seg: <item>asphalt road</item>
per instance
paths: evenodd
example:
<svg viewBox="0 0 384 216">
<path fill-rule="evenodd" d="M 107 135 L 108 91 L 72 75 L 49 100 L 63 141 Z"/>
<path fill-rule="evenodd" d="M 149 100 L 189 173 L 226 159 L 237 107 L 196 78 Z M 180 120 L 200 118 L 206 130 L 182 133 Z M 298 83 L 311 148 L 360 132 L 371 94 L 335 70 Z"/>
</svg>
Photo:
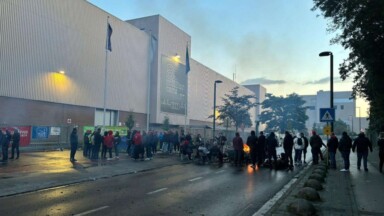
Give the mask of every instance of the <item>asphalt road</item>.
<svg viewBox="0 0 384 216">
<path fill-rule="evenodd" d="M 249 167 L 238 168 L 226 163 L 224 166 L 212 165 L 179 164 L 145 172 L 112 177 L 95 181 L 14 196 L 0 198 L 0 215 L 7 215 L 104 215 L 205 215 L 251 215 L 255 212 L 293 178 L 299 169 L 292 171 L 277 171 L 264 168 L 254 170 Z"/>
</svg>

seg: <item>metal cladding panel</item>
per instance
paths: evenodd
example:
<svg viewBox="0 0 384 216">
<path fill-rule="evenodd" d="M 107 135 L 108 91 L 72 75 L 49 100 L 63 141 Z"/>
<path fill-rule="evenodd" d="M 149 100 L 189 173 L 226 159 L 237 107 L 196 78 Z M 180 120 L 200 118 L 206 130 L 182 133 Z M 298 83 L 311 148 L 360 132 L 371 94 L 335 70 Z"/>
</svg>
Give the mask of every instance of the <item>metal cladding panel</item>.
<svg viewBox="0 0 384 216">
<path fill-rule="evenodd" d="M 220 80 L 224 82 L 216 85 L 216 106 L 224 105 L 223 104 L 222 98 L 226 98 L 225 94 L 231 94 L 230 92 L 235 86 L 239 87 L 239 95 L 254 95 L 254 92 L 243 86 L 237 83 L 218 73 L 194 60 L 191 60 L 191 71 L 188 76 L 189 80 L 189 87 L 188 92 L 189 96 L 188 107 L 188 115 L 191 119 L 195 120 L 209 122 L 214 120 L 207 117 L 213 114 L 214 85 L 215 80 Z M 252 122 L 254 127 L 255 117 L 255 109 L 253 108 L 248 112 L 250 113 Z"/>
<path fill-rule="evenodd" d="M 113 29 L 112 40 L 112 52 L 108 52 L 107 109 L 130 110 L 142 113 L 146 112 L 146 107 L 149 48 L 149 36 L 135 27 L 112 16 L 91 4 L 81 0 L 36 0 L 32 1 L 18 0 L 2 0 L 0 4 L 0 74 L 0 95 L 11 97 L 94 107 L 103 107 L 104 85 L 106 54 L 106 43 L 107 17 L 110 16 L 109 22 Z M 65 71 L 64 75 L 56 72 Z"/>
</svg>

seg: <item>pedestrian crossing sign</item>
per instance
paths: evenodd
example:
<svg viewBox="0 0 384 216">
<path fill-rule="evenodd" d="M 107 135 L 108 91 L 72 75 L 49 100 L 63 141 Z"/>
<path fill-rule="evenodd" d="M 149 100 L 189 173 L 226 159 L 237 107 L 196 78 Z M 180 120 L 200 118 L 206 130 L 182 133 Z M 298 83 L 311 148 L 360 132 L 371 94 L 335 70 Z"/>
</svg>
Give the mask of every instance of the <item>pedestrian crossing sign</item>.
<svg viewBox="0 0 384 216">
<path fill-rule="evenodd" d="M 331 122 L 335 121 L 335 110 L 331 108 L 320 108 L 320 122 Z"/>
</svg>

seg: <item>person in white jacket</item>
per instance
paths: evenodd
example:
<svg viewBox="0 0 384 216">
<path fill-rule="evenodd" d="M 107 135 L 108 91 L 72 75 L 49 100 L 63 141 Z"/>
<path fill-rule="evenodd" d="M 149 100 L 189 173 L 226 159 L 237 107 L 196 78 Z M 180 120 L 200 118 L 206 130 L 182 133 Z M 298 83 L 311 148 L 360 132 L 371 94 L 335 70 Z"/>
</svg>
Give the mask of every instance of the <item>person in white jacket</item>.
<svg viewBox="0 0 384 216">
<path fill-rule="evenodd" d="M 296 137 L 294 139 L 294 143 L 295 155 L 294 159 L 295 163 L 295 165 L 301 165 L 302 163 L 301 159 L 302 153 L 303 150 L 305 146 L 305 142 L 303 138 L 302 138 L 300 133 L 297 133 Z"/>
</svg>

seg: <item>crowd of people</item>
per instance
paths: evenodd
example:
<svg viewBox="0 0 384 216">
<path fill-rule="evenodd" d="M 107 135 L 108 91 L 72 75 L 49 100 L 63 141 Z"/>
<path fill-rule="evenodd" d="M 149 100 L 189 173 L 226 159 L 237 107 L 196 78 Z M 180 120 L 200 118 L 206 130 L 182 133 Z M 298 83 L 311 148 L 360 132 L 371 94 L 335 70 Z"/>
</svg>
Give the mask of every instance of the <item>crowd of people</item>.
<svg viewBox="0 0 384 216">
<path fill-rule="evenodd" d="M 250 166 L 253 168 L 264 166 L 277 169 L 285 169 L 289 170 L 307 163 L 306 157 L 308 146 L 311 146 L 313 164 L 319 164 L 319 159 L 324 160 L 321 148 L 326 147 L 328 154 L 331 168 L 336 169 L 336 159 L 337 151 L 339 151 L 344 162 L 344 167 L 340 171 L 349 171 L 350 165 L 349 159 L 351 151 L 356 152 L 357 156 L 357 168 L 361 169 L 362 162 L 364 170 L 368 172 L 367 162 L 368 152 L 373 151 L 371 141 L 366 137 L 364 132 L 361 132 L 356 139 L 352 140 L 345 131 L 339 140 L 333 132 L 325 144 L 319 135 L 314 131 L 309 139 L 302 133 L 298 133 L 293 136 L 290 132 L 286 131 L 283 140 L 281 141 L 284 152 L 278 155 L 276 149 L 279 145 L 279 140 L 273 131 L 266 136 L 262 130 L 257 137 L 255 131 L 251 131 L 250 135 L 247 139 L 245 144 L 249 146 L 249 154 Z M 243 140 L 238 132 L 235 133 L 230 151 L 224 149 L 227 143 L 227 138 L 221 133 L 216 137 L 208 142 L 204 142 L 200 134 L 194 136 L 190 133 L 185 134 L 182 130 L 180 136 L 178 131 L 171 131 L 159 132 L 152 130 L 146 132 L 144 131 L 134 130 L 128 132 L 126 138 L 126 153 L 134 160 L 152 160 L 157 151 L 170 154 L 176 152 L 192 161 L 192 155 L 195 151 L 194 157 L 199 157 L 200 152 L 205 154 L 210 160 L 213 155 L 222 163 L 224 155 L 230 157 L 229 152 L 232 151 L 233 165 L 242 167 L 245 162 L 244 144 Z M 118 159 L 121 146 L 122 139 L 119 132 L 106 131 L 101 135 L 101 128 L 98 128 L 94 131 L 85 131 L 83 139 L 84 143 L 83 150 L 83 156 L 93 160 L 100 159 L 112 160 L 113 158 Z M 1 130 L 0 135 L 0 144 L 2 152 L 1 162 L 6 162 L 10 159 L 18 159 L 20 155 L 19 147 L 20 139 L 20 134 L 16 128 L 12 133 L 8 130 Z M 70 137 L 71 150 L 70 153 L 70 162 L 76 162 L 75 156 L 78 146 L 78 139 L 77 128 L 73 128 Z M 381 173 L 383 171 L 384 157 L 384 132 L 380 132 L 377 144 L 379 148 L 379 156 L 380 160 L 379 167 Z M 9 148 L 11 145 L 11 157 L 8 157 Z"/>
<path fill-rule="evenodd" d="M 315 165 L 319 163 L 319 159 L 324 160 L 324 157 L 321 150 L 322 146 L 326 148 L 329 156 L 330 168 L 336 169 L 336 158 L 337 150 L 339 150 L 344 162 L 344 168 L 339 171 L 349 171 L 350 163 L 349 159 L 351 150 L 357 154 L 357 168 L 361 170 L 361 163 L 363 160 L 363 166 L 365 171 L 368 171 L 367 163 L 368 151 L 373 151 L 371 141 L 366 137 L 364 132 L 361 132 L 354 141 L 348 136 L 347 132 L 342 132 L 342 136 L 339 140 L 333 132 L 325 144 L 319 135 L 314 131 L 312 131 L 312 135 L 309 139 L 302 133 L 298 133 L 293 137 L 290 132 L 286 131 L 282 144 L 284 151 L 281 155 L 277 156 L 276 149 L 279 145 L 278 139 L 273 131 L 266 138 L 263 132 L 260 132 L 258 138 L 253 130 L 246 143 L 250 149 L 251 168 L 255 168 L 256 164 L 260 167 L 263 165 L 277 169 L 293 169 L 294 166 L 300 166 L 307 163 L 306 158 L 308 146 L 311 146 L 311 150 L 313 163 Z M 244 158 L 242 149 L 243 141 L 238 132 L 236 134 L 234 139 L 233 137 L 234 159 L 234 166 L 242 166 Z M 380 172 L 383 172 L 384 156 L 384 132 L 381 132 L 377 143 L 379 147 L 379 156 L 380 160 L 379 167 Z M 294 158 L 292 157 L 293 149 L 295 154 Z"/>
</svg>

